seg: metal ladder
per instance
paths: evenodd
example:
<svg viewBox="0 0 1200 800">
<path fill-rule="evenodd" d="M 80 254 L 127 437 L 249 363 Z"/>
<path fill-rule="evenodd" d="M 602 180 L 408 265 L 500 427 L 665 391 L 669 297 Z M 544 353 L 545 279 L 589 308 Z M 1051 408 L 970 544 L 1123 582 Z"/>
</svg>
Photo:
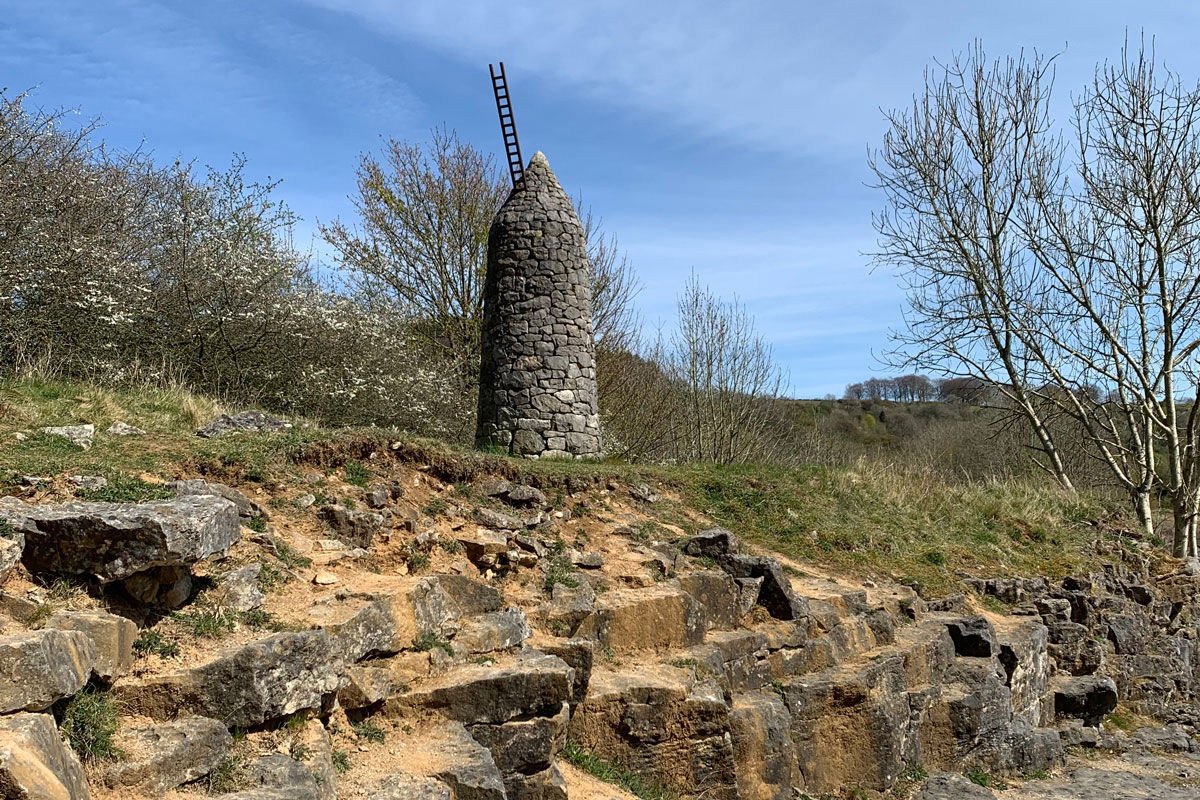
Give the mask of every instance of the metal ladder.
<svg viewBox="0 0 1200 800">
<path fill-rule="evenodd" d="M 497 73 L 494 66 L 489 64 L 495 98 L 503 136 L 510 174 L 515 187 L 523 177 L 524 166 L 512 111 L 511 101 L 503 62 L 499 62 L 499 73 Z"/>
</svg>

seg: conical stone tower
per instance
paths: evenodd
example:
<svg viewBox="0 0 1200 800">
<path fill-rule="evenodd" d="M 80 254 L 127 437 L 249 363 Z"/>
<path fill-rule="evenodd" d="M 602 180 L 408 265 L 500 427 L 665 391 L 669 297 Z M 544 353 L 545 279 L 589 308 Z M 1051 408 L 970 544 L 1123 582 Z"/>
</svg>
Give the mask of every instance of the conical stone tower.
<svg viewBox="0 0 1200 800">
<path fill-rule="evenodd" d="M 601 447 L 595 371 L 590 274 L 583 227 L 566 192 L 562 189 L 542 152 L 536 153 L 490 227 L 484 301 L 477 446 L 500 447 L 512 454 L 530 457 L 579 457 L 599 454 Z"/>
</svg>

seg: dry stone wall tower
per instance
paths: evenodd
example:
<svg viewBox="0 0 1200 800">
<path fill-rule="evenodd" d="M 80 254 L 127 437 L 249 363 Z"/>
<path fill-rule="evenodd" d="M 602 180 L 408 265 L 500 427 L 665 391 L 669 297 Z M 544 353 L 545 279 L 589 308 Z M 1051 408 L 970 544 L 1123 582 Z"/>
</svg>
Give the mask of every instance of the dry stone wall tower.
<svg viewBox="0 0 1200 800">
<path fill-rule="evenodd" d="M 489 235 L 483 323 L 477 443 L 480 447 L 500 447 L 512 454 L 530 457 L 584 457 L 601 452 L 594 351 L 591 285 L 584 230 L 570 200 L 552 172 L 545 156 L 539 152 L 533 158 L 494 220 Z"/>
</svg>

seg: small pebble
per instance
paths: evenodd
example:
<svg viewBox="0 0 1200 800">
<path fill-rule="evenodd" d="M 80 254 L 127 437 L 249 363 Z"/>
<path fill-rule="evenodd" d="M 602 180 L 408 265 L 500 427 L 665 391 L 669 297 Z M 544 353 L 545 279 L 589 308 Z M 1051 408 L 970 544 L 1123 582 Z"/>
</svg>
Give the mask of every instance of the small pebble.
<svg viewBox="0 0 1200 800">
<path fill-rule="evenodd" d="M 314 584 L 324 586 L 336 584 L 338 581 L 337 577 L 333 574 L 328 572 L 319 572 L 314 576 L 313 581 Z"/>
</svg>

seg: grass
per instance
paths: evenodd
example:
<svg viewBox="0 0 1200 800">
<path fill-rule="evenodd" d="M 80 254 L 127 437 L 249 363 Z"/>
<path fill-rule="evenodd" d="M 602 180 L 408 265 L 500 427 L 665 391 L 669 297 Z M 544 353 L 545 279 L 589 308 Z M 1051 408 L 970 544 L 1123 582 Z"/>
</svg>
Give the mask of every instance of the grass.
<svg viewBox="0 0 1200 800">
<path fill-rule="evenodd" d="M 576 576 L 577 571 L 575 567 L 567 556 L 561 554 L 552 556 L 549 560 L 543 585 L 544 590 L 548 593 L 552 592 L 555 585 L 560 584 L 568 588 L 575 588 L 579 586 L 579 582 Z"/>
<path fill-rule="evenodd" d="M 312 564 L 312 559 L 306 556 L 300 555 L 297 551 L 284 541 L 280 540 L 275 543 L 276 556 L 284 567 L 291 570 L 310 567 Z"/>
<path fill-rule="evenodd" d="M 350 770 L 351 766 L 349 755 L 346 751 L 338 749 L 334 749 L 331 754 L 332 764 L 339 775 L 344 774 Z"/>
<path fill-rule="evenodd" d="M 347 483 L 366 489 L 374 476 L 373 472 L 361 462 L 356 460 L 350 460 L 345 463 L 344 468 L 345 479 Z"/>
<path fill-rule="evenodd" d="M 82 760 L 89 763 L 116 760 L 124 755 L 114 742 L 119 725 L 119 713 L 113 700 L 107 693 L 87 687 L 73 697 L 64 707 L 60 731 L 71 747 Z"/>
<path fill-rule="evenodd" d="M 569 481 L 602 485 L 606 480 L 661 485 L 665 499 L 646 508 L 656 523 L 692 533 L 710 524 L 727 526 L 747 541 L 797 560 L 850 576 L 903 578 L 936 594 L 958 589 L 957 571 L 980 575 L 1013 574 L 1061 576 L 1088 567 L 1110 509 L 1097 495 L 1066 495 L 1040 476 L 990 481 L 968 481 L 886 463 L 886 454 L 845 467 L 736 465 L 647 466 L 599 460 L 525 460 L 468 451 L 379 429 L 329 430 L 302 424 L 286 434 L 200 440 L 193 431 L 223 411 L 217 402 L 173 388 L 108 389 L 78 382 L 30 378 L 0 382 L 0 402 L 8 411 L 0 417 L 0 480 L 16 475 L 57 475 L 61 473 L 172 478 L 181 473 L 202 473 L 224 481 L 252 480 L 290 484 L 307 471 L 342 468 L 348 483 L 362 484 L 377 466 L 363 466 L 384 441 L 398 441 L 387 457 L 423 466 L 462 496 L 464 486 L 487 474 L 537 486 L 550 495 Z M 83 452 L 60 438 L 31 435 L 17 443 L 11 433 L 80 422 L 95 423 L 98 432 L 92 448 Z M 127 439 L 102 434 L 117 418 L 145 429 L 148 435 Z M 278 560 L 290 570 L 305 565 L 308 560 L 281 546 Z M 450 506 L 436 497 L 423 510 L 428 517 L 444 515 Z M 666 532 L 648 525 L 637 528 L 638 536 L 659 537 Z"/>
<path fill-rule="evenodd" d="M 561 753 L 567 762 L 601 781 L 615 785 L 643 800 L 675 800 L 677 794 L 666 788 L 645 779 L 616 762 L 603 759 L 586 750 L 573 740 L 568 739 Z"/>
<path fill-rule="evenodd" d="M 107 475 L 108 484 L 105 488 L 96 490 L 76 489 L 75 496 L 81 499 L 91 501 L 119 503 L 138 503 L 157 500 L 164 500 L 173 497 L 175 493 L 160 484 L 156 484 L 120 473 Z"/>
<path fill-rule="evenodd" d="M 205 787 L 210 794 L 225 794 L 235 792 L 242 788 L 245 781 L 245 771 L 246 765 L 244 757 L 239 754 L 230 754 L 220 761 L 216 767 L 210 772 L 205 781 Z"/>
<path fill-rule="evenodd" d="M 441 649 L 449 655 L 453 657 L 454 653 L 452 645 L 432 632 L 425 632 L 416 637 L 413 642 L 412 648 L 419 652 L 429 652 L 436 648 Z"/>
<path fill-rule="evenodd" d="M 222 638 L 232 633 L 235 628 L 235 616 L 211 610 L 202 610 L 172 613 L 171 618 L 181 625 L 193 636 L 200 638 Z"/>
<path fill-rule="evenodd" d="M 165 658 L 178 657 L 180 649 L 178 644 L 164 636 L 161 632 L 152 629 L 142 631 L 132 645 L 134 650 L 138 655 L 156 654 Z"/>
<path fill-rule="evenodd" d="M 352 728 L 357 737 L 371 743 L 383 743 L 386 738 L 385 732 L 368 719 L 352 724 Z"/>
</svg>

